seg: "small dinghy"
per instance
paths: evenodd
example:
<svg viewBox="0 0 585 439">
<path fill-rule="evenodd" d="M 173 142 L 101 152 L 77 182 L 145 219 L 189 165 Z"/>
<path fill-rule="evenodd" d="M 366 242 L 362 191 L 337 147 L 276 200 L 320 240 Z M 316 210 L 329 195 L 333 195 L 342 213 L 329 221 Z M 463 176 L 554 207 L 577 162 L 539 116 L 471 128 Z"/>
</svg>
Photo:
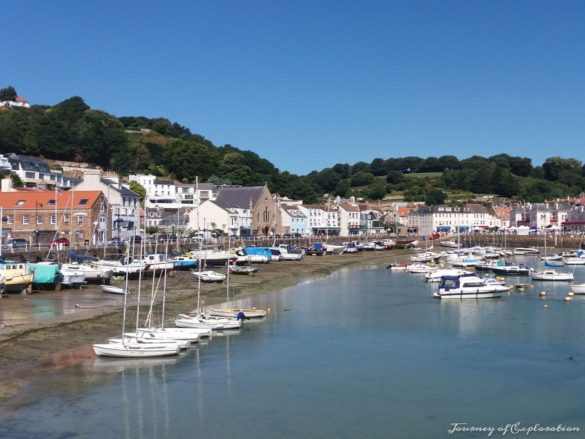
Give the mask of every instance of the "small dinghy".
<svg viewBox="0 0 585 439">
<path fill-rule="evenodd" d="M 101 288 L 103 293 L 114 294 L 118 294 L 122 295 L 127 294 L 131 294 L 131 290 L 127 290 L 123 288 L 110 285 L 105 285 L 104 284 L 100 285 Z"/>
</svg>

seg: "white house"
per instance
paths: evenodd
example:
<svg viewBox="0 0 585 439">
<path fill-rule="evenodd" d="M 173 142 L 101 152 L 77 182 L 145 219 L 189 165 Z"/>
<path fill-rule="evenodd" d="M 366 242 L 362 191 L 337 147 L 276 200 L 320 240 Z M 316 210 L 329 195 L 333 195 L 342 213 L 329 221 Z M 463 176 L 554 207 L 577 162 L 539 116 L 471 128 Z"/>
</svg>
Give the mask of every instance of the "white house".
<svg viewBox="0 0 585 439">
<path fill-rule="evenodd" d="M 66 189 L 70 188 L 78 183 L 79 179 L 65 177 L 61 171 L 53 170 L 41 159 L 31 156 L 27 156 L 10 153 L 7 158 L 11 166 L 11 172 L 19 176 L 26 187 L 35 187 L 43 189 L 51 189 L 47 186 L 55 186 Z"/>
<path fill-rule="evenodd" d="M 357 204 L 348 203 L 338 204 L 337 215 L 338 213 L 338 222 L 340 230 L 340 236 L 345 237 L 357 237 L 360 232 L 360 210 Z"/>
<path fill-rule="evenodd" d="M 203 202 L 189 213 L 189 229 L 194 230 L 215 230 L 220 229 L 224 233 L 239 237 L 242 228 L 250 228 L 251 220 L 251 216 L 249 210 L 245 209 L 225 208 L 218 205 L 215 201 L 208 200 Z"/>
<path fill-rule="evenodd" d="M 177 198 L 177 188 L 174 182 L 171 180 L 162 179 L 153 175 L 148 175 L 138 174 L 138 175 L 129 175 L 129 181 L 135 181 L 145 188 L 146 194 L 145 207 L 150 208 L 159 207 L 167 209 L 177 209 L 182 207 Z"/>
<path fill-rule="evenodd" d="M 496 215 L 493 209 L 480 204 L 467 204 L 460 206 L 448 206 L 444 205 L 430 206 L 421 206 L 417 209 L 412 209 L 408 218 L 408 225 L 410 229 L 417 229 L 419 234 L 426 235 L 436 232 L 464 232 L 479 228 L 487 229 L 501 226 L 501 221 Z"/>
</svg>

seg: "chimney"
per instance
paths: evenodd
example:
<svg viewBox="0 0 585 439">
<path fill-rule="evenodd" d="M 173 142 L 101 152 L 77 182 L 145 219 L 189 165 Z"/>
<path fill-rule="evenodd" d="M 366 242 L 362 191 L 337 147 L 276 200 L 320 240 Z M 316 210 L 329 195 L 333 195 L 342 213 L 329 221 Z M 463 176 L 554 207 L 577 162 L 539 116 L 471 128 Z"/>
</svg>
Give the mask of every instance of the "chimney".
<svg viewBox="0 0 585 439">
<path fill-rule="evenodd" d="M 83 181 L 88 185 L 94 186 L 96 189 L 99 187 L 100 181 L 102 174 L 101 170 L 97 169 L 85 169 L 83 172 Z"/>
<path fill-rule="evenodd" d="M 0 191 L 3 192 L 13 192 L 14 190 L 12 184 L 12 180 L 10 176 L 7 177 L 1 180 L 1 184 Z"/>
</svg>

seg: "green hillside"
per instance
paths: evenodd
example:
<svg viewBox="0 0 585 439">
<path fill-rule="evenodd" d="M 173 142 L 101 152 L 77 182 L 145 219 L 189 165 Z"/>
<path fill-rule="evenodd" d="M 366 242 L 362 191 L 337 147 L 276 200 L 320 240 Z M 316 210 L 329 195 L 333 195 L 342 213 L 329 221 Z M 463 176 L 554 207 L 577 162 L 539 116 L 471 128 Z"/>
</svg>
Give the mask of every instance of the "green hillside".
<svg viewBox="0 0 585 439">
<path fill-rule="evenodd" d="M 389 194 L 402 194 L 407 201 L 426 201 L 430 204 L 457 199 L 464 194 L 493 194 L 497 196 L 533 201 L 577 195 L 585 190 L 584 168 L 580 160 L 550 157 L 540 166 L 534 166 L 529 158 L 501 154 L 486 158 L 474 156 L 461 160 L 451 155 L 424 158 L 413 156 L 394 158 L 376 158 L 369 163 L 361 161 L 352 165 L 341 163 L 301 176 L 279 170 L 269 161 L 248 150 L 243 150 L 231 145 L 215 145 L 203 136 L 165 118 L 118 117 L 103 111 L 90 108 L 81 97 L 73 97 L 54 105 L 37 105 L 30 108 L 4 109 L 0 114 L 0 153 L 14 153 L 39 156 L 49 159 L 85 162 L 126 175 L 130 173 L 150 173 L 192 183 L 197 175 L 203 181 L 228 184 L 249 185 L 268 184 L 270 191 L 312 203 L 321 199 L 324 193 L 330 196 L 354 196 L 372 200 L 381 199 Z M 385 155 L 391 155 L 393 150 L 388 150 Z"/>
</svg>

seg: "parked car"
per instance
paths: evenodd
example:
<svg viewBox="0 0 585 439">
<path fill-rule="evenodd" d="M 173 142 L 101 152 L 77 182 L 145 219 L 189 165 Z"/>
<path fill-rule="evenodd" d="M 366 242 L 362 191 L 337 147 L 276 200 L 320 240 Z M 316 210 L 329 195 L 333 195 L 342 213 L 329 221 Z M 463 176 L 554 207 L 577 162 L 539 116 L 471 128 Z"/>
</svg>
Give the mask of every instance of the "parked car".
<svg viewBox="0 0 585 439">
<path fill-rule="evenodd" d="M 56 246 L 70 246 L 70 241 L 66 238 L 58 238 L 58 239 L 51 241 L 48 244 L 49 247 Z"/>
<path fill-rule="evenodd" d="M 21 239 L 13 238 L 9 240 L 8 239 L 7 244 L 8 248 L 13 248 L 11 249 L 20 248 L 25 248 L 25 249 L 29 247 L 29 241 L 25 239 Z"/>
<path fill-rule="evenodd" d="M 124 243 L 121 238 L 117 237 L 115 237 L 108 241 L 107 244 L 109 246 L 119 247 L 124 246 Z"/>
<path fill-rule="evenodd" d="M 142 243 L 142 236 L 136 235 L 137 236 L 133 236 L 129 237 L 128 242 L 131 244 L 138 244 Z"/>
<path fill-rule="evenodd" d="M 176 235 L 164 234 L 160 234 L 157 241 L 163 243 L 168 241 L 171 242 L 176 242 L 177 238 L 177 236 Z"/>
</svg>

